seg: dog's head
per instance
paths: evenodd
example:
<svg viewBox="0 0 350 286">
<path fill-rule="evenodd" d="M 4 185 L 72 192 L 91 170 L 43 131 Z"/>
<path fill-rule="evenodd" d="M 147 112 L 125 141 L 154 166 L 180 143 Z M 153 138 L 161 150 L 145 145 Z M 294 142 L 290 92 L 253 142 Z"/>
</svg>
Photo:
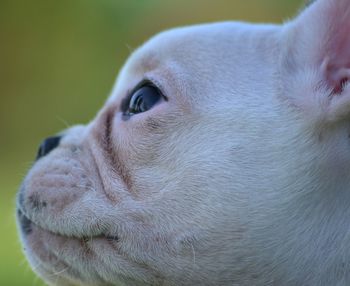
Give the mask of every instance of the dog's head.
<svg viewBox="0 0 350 286">
<path fill-rule="evenodd" d="M 350 240 L 346 227 L 350 219 L 350 178 L 348 170 L 350 163 L 349 129 L 350 91 L 347 82 L 350 75 L 350 39 L 347 34 L 350 27 L 350 6 L 346 0 L 318 0 L 296 19 L 282 26 L 227 22 L 176 29 L 159 34 L 133 53 L 120 74 L 111 96 L 93 121 L 86 125 L 73 127 L 42 143 L 37 160 L 25 179 L 18 197 L 18 219 L 25 252 L 32 266 L 41 277 L 54 285 L 205 285 L 261 285 L 281 281 L 295 283 L 309 281 L 312 285 L 338 277 L 343 282 L 347 274 Z M 343 266 L 342 276 L 337 272 Z"/>
</svg>

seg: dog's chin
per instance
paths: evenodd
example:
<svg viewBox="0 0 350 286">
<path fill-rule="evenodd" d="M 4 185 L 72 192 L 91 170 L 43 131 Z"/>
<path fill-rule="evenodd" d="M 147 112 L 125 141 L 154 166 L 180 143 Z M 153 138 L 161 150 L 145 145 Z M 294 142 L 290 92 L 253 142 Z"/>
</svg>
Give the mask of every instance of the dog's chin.
<svg viewBox="0 0 350 286">
<path fill-rule="evenodd" d="M 81 283 L 85 284 L 84 277 L 83 268 L 93 263 L 94 259 L 92 248 L 92 244 L 103 243 L 105 248 L 113 246 L 107 237 L 100 236 L 92 237 L 80 237 L 66 236 L 59 233 L 55 233 L 36 224 L 27 217 L 18 209 L 17 218 L 21 227 L 21 238 L 24 245 L 24 251 L 29 260 L 32 267 L 43 279 L 49 283 L 57 283 L 57 279 L 60 281 L 59 285 L 78 285 Z"/>
<path fill-rule="evenodd" d="M 86 236 L 68 236 L 48 230 L 36 224 L 23 214 L 22 210 L 18 210 L 17 215 L 18 224 L 21 225 L 20 233 L 25 253 L 34 271 L 50 285 L 112 285 L 117 282 L 123 286 L 123 282 L 132 281 L 137 277 L 127 277 L 125 274 L 125 269 L 132 269 L 133 274 L 139 267 L 128 258 L 128 254 L 118 248 L 118 237 L 102 235 Z M 143 272 L 143 281 L 145 281 L 147 274 Z M 139 271 L 144 272 L 144 268 Z M 135 279 L 135 286 L 137 284 Z"/>
</svg>

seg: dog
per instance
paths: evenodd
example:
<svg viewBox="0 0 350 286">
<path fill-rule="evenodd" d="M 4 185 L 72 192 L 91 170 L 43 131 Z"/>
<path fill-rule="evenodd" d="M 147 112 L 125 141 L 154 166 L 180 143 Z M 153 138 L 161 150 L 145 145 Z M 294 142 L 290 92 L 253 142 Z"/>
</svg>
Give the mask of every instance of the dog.
<svg viewBox="0 0 350 286">
<path fill-rule="evenodd" d="M 25 254 L 35 272 L 50 285 L 182 285 L 350 285 L 350 84 L 350 4 L 348 0 L 317 0 L 306 7 L 296 18 L 281 25 L 226 22 L 178 28 L 158 34 L 133 53 L 119 74 L 111 95 L 102 109 L 90 123 L 73 127 L 43 141 L 36 160 L 23 182 L 17 198 L 17 220 Z"/>
</svg>

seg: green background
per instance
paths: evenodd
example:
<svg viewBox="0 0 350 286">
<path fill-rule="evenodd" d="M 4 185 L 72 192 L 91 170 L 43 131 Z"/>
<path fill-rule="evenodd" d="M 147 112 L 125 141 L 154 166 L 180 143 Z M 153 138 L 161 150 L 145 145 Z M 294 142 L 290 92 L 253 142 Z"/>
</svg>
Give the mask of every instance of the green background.
<svg viewBox="0 0 350 286">
<path fill-rule="evenodd" d="M 258 22 L 281 22 L 295 15 L 302 6 L 302 0 L 197 0 L 147 0 L 9 0 L 0 0 L 0 168 L 0 285 L 43 285 L 41 281 L 35 277 L 21 252 L 21 247 L 16 234 L 15 217 L 15 197 L 17 189 L 32 161 L 41 140 L 73 124 L 89 122 L 103 104 L 111 89 L 117 72 L 131 51 L 152 35 L 160 31 L 171 27 L 196 23 L 236 19 Z"/>
</svg>

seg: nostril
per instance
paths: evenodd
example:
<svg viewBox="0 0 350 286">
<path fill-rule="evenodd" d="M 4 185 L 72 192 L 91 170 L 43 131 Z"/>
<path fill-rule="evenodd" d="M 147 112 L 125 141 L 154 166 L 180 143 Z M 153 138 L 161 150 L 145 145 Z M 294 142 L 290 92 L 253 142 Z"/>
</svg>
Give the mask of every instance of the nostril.
<svg viewBox="0 0 350 286">
<path fill-rule="evenodd" d="M 46 155 L 58 146 L 61 139 L 61 136 L 53 136 L 55 137 L 50 137 L 45 139 L 41 144 L 38 150 L 37 157 L 36 155 L 36 160 L 37 160 Z"/>
</svg>

